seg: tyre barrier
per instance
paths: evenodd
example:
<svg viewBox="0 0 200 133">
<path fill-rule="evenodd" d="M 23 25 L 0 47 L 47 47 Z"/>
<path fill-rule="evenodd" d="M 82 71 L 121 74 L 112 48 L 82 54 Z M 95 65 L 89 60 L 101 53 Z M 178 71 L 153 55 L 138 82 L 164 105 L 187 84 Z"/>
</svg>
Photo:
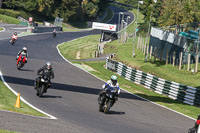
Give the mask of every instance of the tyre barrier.
<svg viewBox="0 0 200 133">
<path fill-rule="evenodd" d="M 166 80 L 161 78 L 159 78 L 151 74 L 143 72 L 127 66 L 124 64 L 123 63 L 112 60 L 109 58 L 107 58 L 106 61 L 106 69 L 112 70 L 114 72 L 128 80 L 140 85 L 142 85 L 147 88 L 152 90 L 157 93 L 166 95 L 167 96 L 172 99 L 177 100 L 190 105 L 195 105 L 199 106 L 200 104 L 200 90 L 196 88 L 188 86 L 178 83 L 171 81 Z"/>
</svg>

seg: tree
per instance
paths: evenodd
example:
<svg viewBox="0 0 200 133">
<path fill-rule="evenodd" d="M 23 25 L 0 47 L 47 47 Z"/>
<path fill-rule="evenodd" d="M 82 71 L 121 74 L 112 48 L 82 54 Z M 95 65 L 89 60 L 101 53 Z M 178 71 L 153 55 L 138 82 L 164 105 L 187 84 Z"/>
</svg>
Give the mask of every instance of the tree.
<svg viewBox="0 0 200 133">
<path fill-rule="evenodd" d="M 54 0 L 38 0 L 38 5 L 37 3 L 38 9 L 38 11 L 44 15 L 47 16 L 51 16 L 54 10 L 53 9 L 54 4 Z"/>
<path fill-rule="evenodd" d="M 161 26 L 168 26 L 175 25 L 179 27 L 180 25 L 181 24 L 193 22 L 194 18 L 194 12 L 192 10 L 193 6 L 190 0 L 186 0 L 182 1 L 178 0 L 167 0 L 163 1 L 161 14 L 159 18 L 160 27 Z"/>
<path fill-rule="evenodd" d="M 3 0 L 0 0 L 0 7 L 1 9 L 2 5 Z"/>
</svg>

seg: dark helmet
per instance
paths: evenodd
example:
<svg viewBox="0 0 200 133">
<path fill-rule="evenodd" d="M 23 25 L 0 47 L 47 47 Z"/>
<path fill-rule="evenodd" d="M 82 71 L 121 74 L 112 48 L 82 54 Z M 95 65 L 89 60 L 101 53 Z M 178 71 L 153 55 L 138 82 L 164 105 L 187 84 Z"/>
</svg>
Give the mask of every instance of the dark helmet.
<svg viewBox="0 0 200 133">
<path fill-rule="evenodd" d="M 199 114 L 197 120 L 200 120 L 200 116 Z"/>
<path fill-rule="evenodd" d="M 15 32 L 14 35 L 17 35 L 17 32 Z"/>
<path fill-rule="evenodd" d="M 115 85 L 117 84 L 117 76 L 113 75 L 111 77 L 112 84 Z"/>
<path fill-rule="evenodd" d="M 51 68 L 51 63 L 49 62 L 46 63 L 46 67 L 49 71 Z"/>
</svg>

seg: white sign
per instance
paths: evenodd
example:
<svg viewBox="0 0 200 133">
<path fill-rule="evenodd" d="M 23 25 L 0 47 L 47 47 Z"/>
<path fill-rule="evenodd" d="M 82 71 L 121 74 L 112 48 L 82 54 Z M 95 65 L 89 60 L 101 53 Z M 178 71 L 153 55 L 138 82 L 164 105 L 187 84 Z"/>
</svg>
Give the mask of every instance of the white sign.
<svg viewBox="0 0 200 133">
<path fill-rule="evenodd" d="M 107 30 L 112 31 L 116 31 L 116 25 L 110 24 L 101 23 L 93 22 L 92 27 L 94 29 Z"/>
</svg>

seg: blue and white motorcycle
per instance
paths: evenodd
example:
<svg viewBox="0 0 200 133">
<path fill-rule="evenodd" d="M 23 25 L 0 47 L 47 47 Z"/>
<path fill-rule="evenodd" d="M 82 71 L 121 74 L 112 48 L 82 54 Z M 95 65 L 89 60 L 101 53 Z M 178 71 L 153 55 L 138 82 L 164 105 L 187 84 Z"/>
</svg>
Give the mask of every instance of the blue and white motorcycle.
<svg viewBox="0 0 200 133">
<path fill-rule="evenodd" d="M 105 89 L 100 92 L 102 93 L 100 93 L 98 98 L 99 106 L 99 110 L 100 112 L 104 112 L 106 114 L 108 113 L 110 109 L 118 99 L 118 87 L 114 87 L 109 85 L 106 85 Z M 104 89 L 104 86 L 103 87 Z"/>
</svg>

